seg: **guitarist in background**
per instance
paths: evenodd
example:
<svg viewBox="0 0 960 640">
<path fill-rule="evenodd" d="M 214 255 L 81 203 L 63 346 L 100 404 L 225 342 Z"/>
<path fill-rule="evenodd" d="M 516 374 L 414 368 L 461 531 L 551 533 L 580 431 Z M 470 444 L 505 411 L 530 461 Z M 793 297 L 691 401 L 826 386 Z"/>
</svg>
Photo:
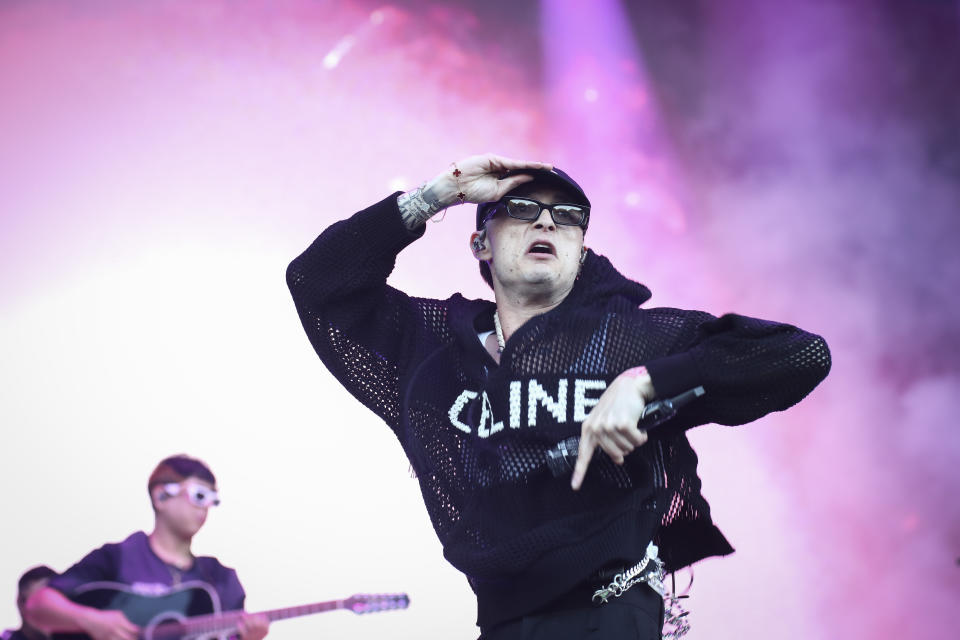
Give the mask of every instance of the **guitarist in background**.
<svg viewBox="0 0 960 640">
<path fill-rule="evenodd" d="M 30 597 L 45 586 L 50 578 L 57 575 L 54 570 L 44 565 L 40 565 L 30 569 L 21 576 L 18 582 L 18 588 L 17 607 L 20 613 L 22 623 L 20 629 L 6 631 L 0 634 L 0 640 L 42 640 L 48 638 L 46 634 L 30 625 L 26 620 L 25 609 L 25 604 Z"/>
<path fill-rule="evenodd" d="M 97 609 L 71 601 L 88 585 L 101 582 L 118 583 L 129 586 L 131 592 L 147 596 L 160 596 L 175 591 L 180 584 L 199 582 L 210 586 L 219 600 L 219 611 L 235 611 L 244 609 L 245 593 L 234 570 L 223 566 L 215 557 L 195 557 L 191 551 L 191 540 L 204 524 L 210 507 L 219 504 L 214 475 L 202 461 L 183 455 L 176 455 L 161 461 L 149 478 L 148 490 L 155 515 L 155 525 L 152 533 L 136 532 L 122 542 L 107 544 L 93 551 L 32 596 L 26 603 L 26 618 L 32 625 L 47 632 L 84 633 L 96 640 L 137 640 L 139 629 L 122 611 Z M 265 616 L 244 614 L 237 631 L 241 640 L 260 640 L 268 634 L 269 623 Z"/>
</svg>

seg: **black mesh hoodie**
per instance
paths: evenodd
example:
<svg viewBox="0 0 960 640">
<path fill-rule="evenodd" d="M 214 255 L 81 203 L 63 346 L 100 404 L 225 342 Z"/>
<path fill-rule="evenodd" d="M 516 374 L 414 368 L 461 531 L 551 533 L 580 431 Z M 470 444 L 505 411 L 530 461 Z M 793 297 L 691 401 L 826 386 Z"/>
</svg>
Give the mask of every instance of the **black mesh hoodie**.
<svg viewBox="0 0 960 640">
<path fill-rule="evenodd" d="M 326 229 L 288 268 L 287 280 L 305 331 L 324 365 L 360 401 L 385 421 L 400 441 L 417 474 L 425 504 L 448 561 L 465 574 L 478 598 L 478 624 L 484 628 L 540 609 L 577 586 L 602 567 L 639 560 L 651 538 L 670 571 L 710 556 L 732 553 L 732 547 L 714 525 L 696 473 L 697 457 L 684 434 L 688 428 L 707 423 L 738 425 L 790 407 L 807 395 L 830 371 L 830 354 L 824 339 L 791 326 L 732 314 L 716 317 L 700 311 L 643 307 L 651 292 L 617 272 L 607 259 L 590 251 L 573 290 L 558 307 L 527 322 L 510 337 L 498 366 L 478 340 L 477 333 L 492 329 L 493 302 L 454 295 L 445 300 L 414 298 L 385 284 L 400 251 L 423 234 L 403 227 L 394 195 Z M 702 384 L 707 393 L 653 433 L 649 442 L 616 465 L 601 451 L 593 458 L 580 491 L 571 490 L 568 476 L 555 478 L 546 466 L 545 451 L 562 439 L 579 434 L 581 422 L 609 383 L 625 370 L 646 365 L 659 397 L 668 397 Z"/>
</svg>

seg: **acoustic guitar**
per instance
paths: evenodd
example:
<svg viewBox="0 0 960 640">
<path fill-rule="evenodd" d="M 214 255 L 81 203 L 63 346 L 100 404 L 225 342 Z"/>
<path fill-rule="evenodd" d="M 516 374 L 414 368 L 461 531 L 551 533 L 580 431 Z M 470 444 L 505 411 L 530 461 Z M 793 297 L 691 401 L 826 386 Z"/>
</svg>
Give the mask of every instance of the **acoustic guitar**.
<svg viewBox="0 0 960 640">
<path fill-rule="evenodd" d="M 140 627 L 139 640 L 201 640 L 226 639 L 236 633 L 243 611 L 222 612 L 218 595 L 214 588 L 203 581 L 189 581 L 156 595 L 145 594 L 133 591 L 128 585 L 110 582 L 94 582 L 80 587 L 71 598 L 74 602 L 102 610 L 121 610 L 130 621 Z M 343 600 L 335 600 L 261 612 L 270 622 L 342 609 L 361 614 L 408 608 L 410 598 L 405 594 L 363 595 L 358 594 Z M 51 636 L 54 640 L 91 640 L 88 635 L 81 633 L 58 633 Z"/>
</svg>

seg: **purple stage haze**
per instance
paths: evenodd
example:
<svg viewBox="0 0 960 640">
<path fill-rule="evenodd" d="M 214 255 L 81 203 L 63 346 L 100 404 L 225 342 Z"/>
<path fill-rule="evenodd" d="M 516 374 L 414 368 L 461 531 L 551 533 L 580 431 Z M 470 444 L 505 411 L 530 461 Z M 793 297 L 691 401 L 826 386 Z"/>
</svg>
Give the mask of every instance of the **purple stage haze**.
<svg viewBox="0 0 960 640">
<path fill-rule="evenodd" d="M 355 591 L 411 591 L 411 611 L 348 621 L 334 616 L 277 624 L 269 637 L 472 638 L 474 607 L 466 582 L 445 565 L 392 434 L 336 387 L 304 340 L 283 279 L 285 265 L 325 226 L 395 191 L 412 188 L 468 154 L 487 152 L 553 162 L 578 179 L 594 204 L 587 244 L 653 290 L 653 304 L 751 315 L 790 322 L 827 338 L 835 365 L 828 380 L 798 407 L 740 428 L 701 427 L 690 434 L 715 519 L 738 553 L 698 564 L 690 601 L 693 639 L 864 640 L 954 637 L 948 614 L 960 600 L 960 436 L 948 409 L 960 390 L 960 0 L 822 0 L 442 2 L 263 0 L 33 2 L 8 0 L 0 4 L 0 414 L 4 474 L 32 487 L 31 497 L 0 491 L 0 513 L 7 523 L 31 513 L 31 526 L 5 534 L 0 556 L 0 593 L 31 563 L 64 568 L 86 550 L 146 525 L 103 487 L 136 486 L 138 506 L 146 473 L 160 458 L 183 449 L 212 462 L 227 496 L 203 548 L 237 567 L 254 610 L 346 596 Z M 490 297 L 467 247 L 473 210 L 453 208 L 399 259 L 391 283 L 416 295 Z M 16 626 L 12 597 L 0 625 Z M 63 542 L 62 521 L 81 522 Z"/>
</svg>

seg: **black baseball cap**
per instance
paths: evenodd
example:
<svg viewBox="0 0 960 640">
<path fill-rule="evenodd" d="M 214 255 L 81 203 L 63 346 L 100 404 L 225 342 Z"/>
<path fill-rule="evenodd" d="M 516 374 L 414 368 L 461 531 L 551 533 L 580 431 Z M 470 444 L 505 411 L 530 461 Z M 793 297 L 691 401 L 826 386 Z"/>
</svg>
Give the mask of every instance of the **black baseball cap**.
<svg viewBox="0 0 960 640">
<path fill-rule="evenodd" d="M 534 180 L 521 186 L 525 186 L 529 184 L 538 184 L 559 189 L 573 197 L 571 204 L 581 204 L 589 207 L 590 203 L 581 186 L 561 169 L 555 167 L 551 170 L 543 169 L 522 169 L 509 171 L 502 175 L 501 179 L 521 174 L 534 176 Z M 476 230 L 481 229 L 490 209 L 494 206 L 495 202 L 478 203 L 476 215 Z"/>
</svg>

